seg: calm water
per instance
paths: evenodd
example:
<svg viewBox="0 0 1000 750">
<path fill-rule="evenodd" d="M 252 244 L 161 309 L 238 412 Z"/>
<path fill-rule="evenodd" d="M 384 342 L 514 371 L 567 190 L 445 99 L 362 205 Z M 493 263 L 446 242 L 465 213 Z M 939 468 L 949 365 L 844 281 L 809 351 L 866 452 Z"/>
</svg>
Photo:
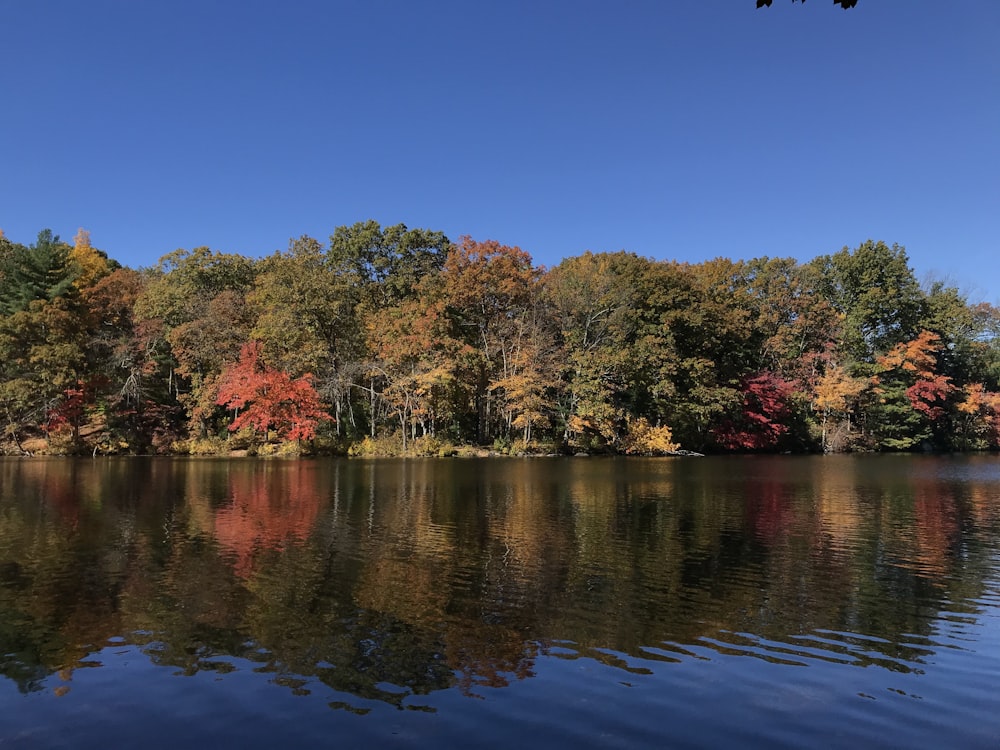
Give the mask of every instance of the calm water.
<svg viewBox="0 0 1000 750">
<path fill-rule="evenodd" d="M 233 746 L 332 747 L 1000 747 L 1000 457 L 896 457 L 311 461 L 117 459 L 90 461 L 0 458 L 0 748 Z"/>
</svg>

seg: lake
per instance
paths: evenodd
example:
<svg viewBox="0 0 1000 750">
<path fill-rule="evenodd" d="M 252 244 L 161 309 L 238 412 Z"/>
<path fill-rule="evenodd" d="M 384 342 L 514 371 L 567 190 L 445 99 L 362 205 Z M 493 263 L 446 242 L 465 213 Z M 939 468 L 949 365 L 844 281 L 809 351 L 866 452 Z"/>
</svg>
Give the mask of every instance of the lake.
<svg viewBox="0 0 1000 750">
<path fill-rule="evenodd" d="M 386 460 L 0 459 L 0 748 L 202 747 L 801 747 L 1000 748 L 1000 459 L 996 456 L 785 456 L 744 458 L 578 458 Z"/>
</svg>

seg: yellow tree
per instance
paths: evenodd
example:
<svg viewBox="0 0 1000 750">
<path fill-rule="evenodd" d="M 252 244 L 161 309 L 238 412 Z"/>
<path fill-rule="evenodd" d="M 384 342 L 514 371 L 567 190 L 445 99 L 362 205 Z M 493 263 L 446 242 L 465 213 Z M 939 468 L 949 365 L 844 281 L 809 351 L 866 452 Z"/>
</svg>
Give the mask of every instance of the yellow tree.
<svg viewBox="0 0 1000 750">
<path fill-rule="evenodd" d="M 962 443 L 960 447 L 967 449 L 986 449 L 1000 447 L 1000 393 L 988 391 L 982 383 L 971 383 L 964 386 L 962 393 L 962 399 L 957 405 L 957 410 L 961 416 L 958 421 L 958 429 Z"/>
<path fill-rule="evenodd" d="M 535 430 L 551 427 L 553 395 L 559 385 L 556 345 L 550 333 L 534 315 L 527 313 L 520 318 L 521 328 L 503 374 L 491 381 L 490 389 L 496 396 L 508 430 L 513 429 L 520 430 L 524 443 L 529 444 L 533 438 Z"/>
<path fill-rule="evenodd" d="M 78 273 L 74 284 L 79 288 L 83 289 L 91 286 L 102 277 L 108 274 L 111 270 L 106 255 L 92 246 L 89 232 L 81 227 L 74 237 L 74 245 L 69 254 L 71 262 L 76 266 Z"/>
<path fill-rule="evenodd" d="M 469 361 L 474 350 L 452 336 L 443 300 L 419 298 L 404 301 L 395 306 L 377 309 L 366 318 L 366 340 L 372 355 L 370 363 L 373 430 L 377 411 L 375 381 L 382 383 L 378 397 L 395 417 L 401 432 L 404 451 L 418 432 L 427 435 L 435 434 L 439 423 L 452 416 L 453 393 L 461 389 L 459 373 L 463 363 Z"/>
<path fill-rule="evenodd" d="M 670 428 L 664 425 L 653 426 L 644 418 L 628 419 L 627 430 L 623 443 L 623 451 L 630 455 L 660 455 L 673 453 L 680 448 L 679 443 L 675 442 Z"/>
<path fill-rule="evenodd" d="M 856 407 L 858 398 L 870 386 L 866 379 L 852 377 L 841 365 L 830 365 L 816 383 L 813 393 L 813 406 L 821 413 L 822 437 L 822 446 L 824 453 L 832 449 L 828 441 L 828 420 L 831 415 L 843 415 L 846 419 L 846 426 L 849 434 L 851 427 L 851 415 Z"/>
</svg>

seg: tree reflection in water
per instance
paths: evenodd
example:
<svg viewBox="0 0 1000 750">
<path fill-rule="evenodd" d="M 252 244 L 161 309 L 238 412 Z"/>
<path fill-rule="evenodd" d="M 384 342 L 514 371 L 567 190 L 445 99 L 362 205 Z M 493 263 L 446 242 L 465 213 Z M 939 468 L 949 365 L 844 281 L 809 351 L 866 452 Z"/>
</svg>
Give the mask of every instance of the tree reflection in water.
<svg viewBox="0 0 1000 750">
<path fill-rule="evenodd" d="M 429 710 L 419 697 L 452 687 L 471 697 L 534 676 L 539 658 L 594 659 L 633 673 L 710 653 L 745 655 L 779 664 L 803 664 L 815 659 L 901 671 L 918 669 L 929 652 L 935 615 L 980 597 L 993 567 L 1000 521 L 995 474 L 968 481 L 955 468 L 978 466 L 974 460 L 826 458 L 816 459 L 372 461 L 0 460 L 0 671 L 23 691 L 70 691 L 73 671 L 87 666 L 110 639 L 140 647 L 152 662 L 176 667 L 180 675 L 254 668 L 296 694 L 308 694 L 321 682 L 335 692 L 331 705 L 363 712 L 368 701 Z"/>
</svg>

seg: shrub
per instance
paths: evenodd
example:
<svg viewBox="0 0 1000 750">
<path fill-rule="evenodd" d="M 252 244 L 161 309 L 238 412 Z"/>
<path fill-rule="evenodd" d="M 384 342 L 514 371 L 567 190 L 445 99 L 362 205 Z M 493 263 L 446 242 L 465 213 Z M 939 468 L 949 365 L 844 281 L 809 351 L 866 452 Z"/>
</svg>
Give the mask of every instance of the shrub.
<svg viewBox="0 0 1000 750">
<path fill-rule="evenodd" d="M 673 441 L 672 432 L 668 426 L 652 426 L 645 418 L 629 419 L 626 435 L 622 441 L 623 452 L 630 455 L 661 455 L 671 453 L 679 449 L 679 444 Z"/>
</svg>

